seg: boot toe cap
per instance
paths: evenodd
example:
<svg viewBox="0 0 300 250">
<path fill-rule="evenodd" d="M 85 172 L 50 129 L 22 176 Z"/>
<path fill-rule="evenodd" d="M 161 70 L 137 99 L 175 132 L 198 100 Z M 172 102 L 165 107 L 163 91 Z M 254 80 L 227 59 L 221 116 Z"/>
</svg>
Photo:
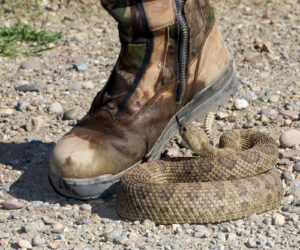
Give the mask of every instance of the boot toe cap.
<svg viewBox="0 0 300 250">
<path fill-rule="evenodd" d="M 54 148 L 51 154 L 50 161 L 50 171 L 59 176 L 65 178 L 70 178 L 79 179 L 96 177 L 103 174 L 110 174 L 112 163 L 105 152 L 102 152 L 105 150 L 97 150 L 97 146 L 101 148 L 101 145 L 93 145 L 93 142 L 76 136 L 66 136 L 61 139 Z"/>
</svg>

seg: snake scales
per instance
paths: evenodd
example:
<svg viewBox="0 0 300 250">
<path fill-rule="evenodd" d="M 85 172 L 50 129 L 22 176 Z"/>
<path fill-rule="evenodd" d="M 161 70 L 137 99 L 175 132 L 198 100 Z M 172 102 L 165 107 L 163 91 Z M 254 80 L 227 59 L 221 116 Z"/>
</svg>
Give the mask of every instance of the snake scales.
<svg viewBox="0 0 300 250">
<path fill-rule="evenodd" d="M 183 124 L 180 130 L 181 136 L 200 157 L 180 158 L 173 158 L 166 160 L 159 160 L 145 163 L 129 171 L 121 180 L 118 188 L 117 199 L 117 212 L 122 217 L 133 220 L 140 220 L 149 219 L 158 224 L 193 223 L 215 223 L 247 217 L 254 213 L 259 213 L 276 208 L 280 203 L 283 193 L 283 187 L 279 175 L 276 170 L 271 170 L 278 160 L 278 151 L 275 141 L 270 137 L 262 133 L 250 130 L 237 129 L 225 133 L 221 136 L 218 149 L 211 145 L 204 131 L 193 125 Z"/>
</svg>

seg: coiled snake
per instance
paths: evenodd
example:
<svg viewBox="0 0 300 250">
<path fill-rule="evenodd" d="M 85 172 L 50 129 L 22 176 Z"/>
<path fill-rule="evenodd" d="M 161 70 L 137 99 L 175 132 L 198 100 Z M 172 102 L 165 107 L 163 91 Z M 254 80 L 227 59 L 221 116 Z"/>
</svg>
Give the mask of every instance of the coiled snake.
<svg viewBox="0 0 300 250">
<path fill-rule="evenodd" d="M 272 170 L 278 159 L 278 151 L 276 143 L 272 138 L 262 133 L 250 130 L 237 129 L 225 133 L 221 136 L 218 149 L 211 145 L 204 131 L 193 125 L 183 124 L 180 129 L 180 134 L 190 147 L 200 157 L 180 158 L 173 158 L 166 160 L 158 160 L 142 164 L 129 171 L 120 181 L 117 194 L 117 211 L 120 216 L 132 220 L 140 220 L 149 219 L 158 224 L 197 223 L 215 223 L 247 217 L 254 213 L 259 213 L 276 208 L 280 203 L 283 193 L 283 187 L 278 171 Z"/>
</svg>

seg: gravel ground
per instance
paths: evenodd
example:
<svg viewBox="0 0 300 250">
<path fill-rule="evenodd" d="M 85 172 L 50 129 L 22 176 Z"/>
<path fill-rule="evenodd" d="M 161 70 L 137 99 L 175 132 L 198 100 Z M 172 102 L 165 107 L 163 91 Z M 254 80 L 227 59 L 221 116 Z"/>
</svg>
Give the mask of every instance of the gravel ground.
<svg viewBox="0 0 300 250">
<path fill-rule="evenodd" d="M 253 128 L 269 134 L 280 144 L 280 158 L 276 167 L 282 173 L 282 181 L 285 188 L 285 196 L 280 207 L 276 210 L 259 215 L 253 215 L 246 219 L 214 225 L 183 225 L 155 226 L 152 221 L 130 222 L 120 219 L 116 214 L 114 197 L 83 202 L 66 198 L 55 193 L 48 181 L 47 173 L 49 153 L 56 141 L 80 119 L 88 109 L 93 98 L 106 81 L 119 52 L 118 37 L 115 23 L 99 5 L 85 0 L 84 4 L 72 0 L 69 7 L 58 8 L 54 3 L 48 3 L 41 17 L 47 17 L 47 29 L 64 32 L 64 37 L 54 49 L 33 57 L 0 58 L 0 204 L 0 248 L 5 249 L 27 248 L 42 249 L 236 249 L 256 248 L 277 249 L 300 249 L 300 106 L 299 60 L 300 0 L 271 0 L 267 6 L 265 0 L 212 1 L 218 18 L 221 31 L 234 58 L 241 85 L 240 89 L 227 106 L 219 109 L 214 127 L 216 138 L 224 131 L 234 128 Z M 191 155 L 190 150 L 183 148 L 178 135 L 169 144 L 169 155 Z M 0 25 L 10 25 L 14 20 L 12 14 L 0 15 Z"/>
</svg>

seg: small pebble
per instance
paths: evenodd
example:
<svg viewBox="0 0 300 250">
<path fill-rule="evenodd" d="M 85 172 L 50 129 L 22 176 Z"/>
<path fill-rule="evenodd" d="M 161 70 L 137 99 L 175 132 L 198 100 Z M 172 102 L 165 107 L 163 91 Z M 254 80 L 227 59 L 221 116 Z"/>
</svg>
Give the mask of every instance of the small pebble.
<svg viewBox="0 0 300 250">
<path fill-rule="evenodd" d="M 57 114 L 62 113 L 63 113 L 63 108 L 60 103 L 56 102 L 55 102 L 48 107 L 48 112 L 51 113 Z"/>
<path fill-rule="evenodd" d="M 43 230 L 45 226 L 43 222 L 29 222 L 27 223 L 22 226 L 22 230 L 27 233 L 39 231 Z"/>
<path fill-rule="evenodd" d="M 217 110 L 216 117 L 217 119 L 222 120 L 229 117 L 230 113 L 225 111 L 220 111 L 222 110 L 218 111 Z"/>
<path fill-rule="evenodd" d="M 280 110 L 280 114 L 281 114 L 286 117 L 288 117 L 292 119 L 298 119 L 299 116 L 299 112 L 291 110 Z"/>
<path fill-rule="evenodd" d="M 285 217 L 282 215 L 278 213 L 275 213 L 273 216 L 273 224 L 276 225 L 281 225 L 285 224 Z"/>
<path fill-rule="evenodd" d="M 169 148 L 171 149 L 167 149 L 166 153 L 165 151 L 163 155 L 165 157 L 177 157 L 181 155 L 179 154 L 181 154 L 179 149 L 175 148 Z"/>
<path fill-rule="evenodd" d="M 45 216 L 42 218 L 45 224 L 47 225 L 51 225 L 56 223 L 57 222 L 53 219 L 46 216 Z"/>
<path fill-rule="evenodd" d="M 143 221 L 142 225 L 146 226 L 147 227 L 155 227 L 155 222 L 154 222 L 150 220 L 147 219 Z"/>
<path fill-rule="evenodd" d="M 261 115 L 261 121 L 263 125 L 268 125 L 269 121 L 269 120 L 265 115 Z"/>
<path fill-rule="evenodd" d="M 38 246 L 42 245 L 46 243 L 46 240 L 43 238 L 39 236 L 41 235 L 36 235 L 32 240 L 32 245 L 34 246 Z"/>
<path fill-rule="evenodd" d="M 291 159 L 282 158 L 284 159 L 280 159 L 278 162 L 279 165 L 289 165 L 291 161 L 289 160 Z"/>
<path fill-rule="evenodd" d="M 256 248 L 257 246 L 257 244 L 255 240 L 251 238 L 249 238 L 247 242 L 247 246 L 250 248 Z"/>
<path fill-rule="evenodd" d="M 292 181 L 294 179 L 292 173 L 287 172 L 283 172 L 282 175 L 283 178 L 289 181 Z"/>
<path fill-rule="evenodd" d="M 226 239 L 227 237 L 227 241 L 232 242 L 230 241 L 235 241 L 237 236 L 236 237 L 236 233 L 228 233 Z"/>
<path fill-rule="evenodd" d="M 75 70 L 80 71 L 84 71 L 88 69 L 88 68 L 87 64 L 86 64 L 82 62 L 78 62 L 74 64 L 73 67 Z"/>
<path fill-rule="evenodd" d="M 291 119 L 287 119 L 284 121 L 284 125 L 288 127 L 290 127 L 293 121 Z"/>
<path fill-rule="evenodd" d="M 178 243 L 174 243 L 170 245 L 171 247 L 171 249 L 179 249 L 180 247 Z"/>
<path fill-rule="evenodd" d="M 115 239 L 118 239 L 123 234 L 123 230 L 121 229 L 116 229 L 112 231 L 104 234 L 104 237 L 106 241 L 113 242 L 117 240 Z"/>
<path fill-rule="evenodd" d="M 70 109 L 64 112 L 63 117 L 62 119 L 65 120 L 76 120 L 80 118 L 79 115 L 80 117 L 80 110 L 77 108 L 74 108 Z"/>
<path fill-rule="evenodd" d="M 283 151 L 285 152 L 279 152 L 279 159 L 287 159 L 292 160 L 294 156 L 293 155 L 291 152 Z"/>
<path fill-rule="evenodd" d="M 248 104 L 247 100 L 243 99 L 237 99 L 234 101 L 234 105 L 236 109 L 241 110 L 247 108 L 249 106 L 249 102 Z"/>
<path fill-rule="evenodd" d="M 217 237 L 218 241 L 223 242 L 227 241 L 226 240 L 226 236 L 225 233 L 221 232 L 220 231 L 217 235 Z"/>
<path fill-rule="evenodd" d="M 6 239 L 10 237 L 10 234 L 5 232 L 0 232 L 0 239 Z"/>
<path fill-rule="evenodd" d="M 3 183 L 1 187 L 1 188 L 7 192 L 10 192 L 11 184 L 7 183 Z"/>
<path fill-rule="evenodd" d="M 64 229 L 64 225 L 60 223 L 56 223 L 52 224 L 52 229 L 55 230 L 63 230 Z"/>
<path fill-rule="evenodd" d="M 195 234 L 194 232 L 194 237 L 199 238 L 208 238 L 212 235 L 212 231 L 210 229 L 203 225 L 198 225 L 194 226 Z"/>
<path fill-rule="evenodd" d="M 295 166 L 293 167 L 296 172 L 300 173 L 300 161 L 295 161 L 297 162 L 293 165 Z"/>
<path fill-rule="evenodd" d="M 22 111 L 22 112 L 26 111 L 26 110 L 30 105 L 30 103 L 26 101 L 19 101 L 16 107 L 16 108 L 18 111 Z"/>
<path fill-rule="evenodd" d="M 243 125 L 243 128 L 250 129 L 248 128 L 253 128 L 255 124 L 254 125 L 254 120 L 250 119 L 246 120 L 248 121 Z"/>
<path fill-rule="evenodd" d="M 123 245 L 128 241 L 128 239 L 124 234 L 119 237 L 115 239 L 116 243 Z"/>
<path fill-rule="evenodd" d="M 91 217 L 91 221 L 93 221 L 95 223 L 99 223 L 101 221 L 101 217 L 97 214 L 93 214 Z"/>
<path fill-rule="evenodd" d="M 286 193 L 286 195 L 291 195 L 295 197 L 296 198 L 300 198 L 300 185 L 295 185 L 297 186 L 292 186 Z"/>
<path fill-rule="evenodd" d="M 29 241 L 28 240 L 20 239 L 17 243 L 20 248 L 31 249 L 33 248 Z"/>
<path fill-rule="evenodd" d="M 273 103 L 277 103 L 279 100 L 279 96 L 277 95 L 271 95 L 269 98 L 269 102 Z"/>
<path fill-rule="evenodd" d="M 270 226 L 272 223 L 272 218 L 270 217 L 268 217 L 264 219 L 263 222 L 265 225 Z"/>
<path fill-rule="evenodd" d="M 32 84 L 26 84 L 19 86 L 18 85 L 15 89 L 18 91 L 25 92 L 39 92 L 41 88 L 41 87 L 38 83 L 34 83 Z"/>
<path fill-rule="evenodd" d="M 274 52 L 274 51 L 270 42 L 264 42 L 262 45 L 261 51 L 262 51 L 273 54 Z"/>
<path fill-rule="evenodd" d="M 234 240 L 231 244 L 231 246 L 236 247 L 240 246 L 239 245 L 239 244 L 238 240 Z"/>
<path fill-rule="evenodd" d="M 259 243 L 264 247 L 265 247 L 268 241 L 266 237 L 262 237 L 259 239 Z"/>
</svg>

